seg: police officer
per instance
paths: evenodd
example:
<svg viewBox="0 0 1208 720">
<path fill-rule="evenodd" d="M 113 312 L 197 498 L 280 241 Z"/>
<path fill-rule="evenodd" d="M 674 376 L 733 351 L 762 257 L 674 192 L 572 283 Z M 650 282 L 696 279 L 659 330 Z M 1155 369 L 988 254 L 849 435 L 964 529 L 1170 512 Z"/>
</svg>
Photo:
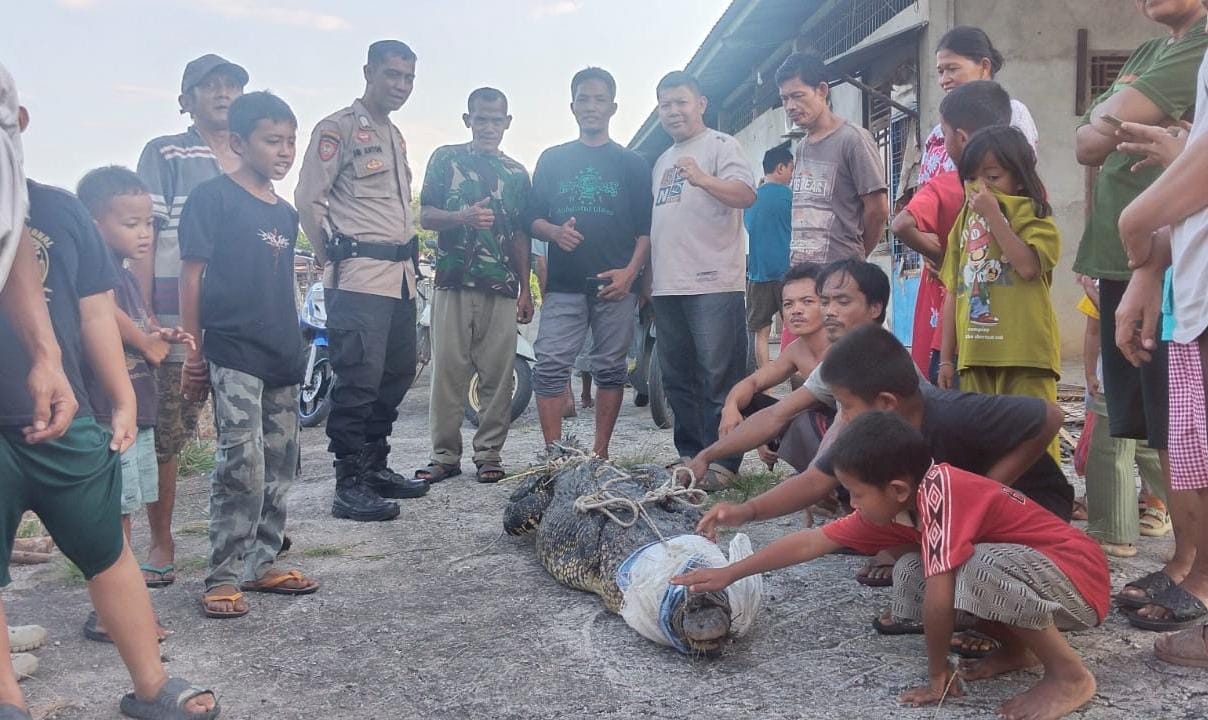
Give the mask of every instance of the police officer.
<svg viewBox="0 0 1208 720">
<path fill-rule="evenodd" d="M 411 176 L 404 138 L 388 116 L 406 102 L 414 85 L 416 54 L 405 44 L 393 39 L 372 43 L 363 72 L 367 84 L 363 97 L 318 123 L 303 160 L 295 197 L 302 227 L 312 242 L 317 260 L 324 266 L 330 358 L 337 379 L 331 393 L 332 407 L 326 426 L 336 474 L 336 488 L 332 512 L 335 517 L 363 521 L 390 520 L 399 515 L 399 506 L 385 498 L 412 498 L 427 493 L 428 482 L 403 476 L 387 468 L 388 437 L 400 403 L 414 378 L 416 365 L 415 259 L 417 250 L 410 188 Z"/>
</svg>

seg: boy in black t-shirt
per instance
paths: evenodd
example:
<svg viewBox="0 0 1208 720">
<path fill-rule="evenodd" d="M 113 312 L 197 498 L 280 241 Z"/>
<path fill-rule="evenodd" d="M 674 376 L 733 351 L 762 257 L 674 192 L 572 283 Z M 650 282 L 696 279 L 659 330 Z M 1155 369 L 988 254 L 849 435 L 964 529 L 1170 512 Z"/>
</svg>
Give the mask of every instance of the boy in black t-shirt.
<svg viewBox="0 0 1208 720">
<path fill-rule="evenodd" d="M 312 594 L 320 584 L 298 572 L 272 568 L 284 536 L 287 492 L 294 478 L 298 456 L 296 396 L 303 369 L 303 344 L 296 317 L 293 280 L 293 255 L 298 232 L 298 212 L 274 192 L 272 183 L 287 174 L 294 160 L 297 122 L 287 103 L 266 92 L 254 92 L 239 97 L 229 110 L 231 147 L 243 160 L 238 170 L 203 183 L 190 194 L 182 213 L 179 234 L 183 264 L 180 289 L 183 329 L 200 340 L 185 361 L 181 392 L 188 400 L 202 400 L 212 387 L 219 449 L 211 487 L 209 568 L 202 603 L 207 618 L 234 618 L 249 612 L 242 591 L 293 595 Z"/>
<path fill-rule="evenodd" d="M 219 713 L 213 693 L 180 680 L 169 680 L 158 657 L 153 610 L 137 564 L 123 537 L 120 519 L 120 465 L 117 453 L 130 447 L 136 432 L 135 399 L 126 368 L 109 291 L 115 286 L 113 266 L 85 209 L 70 193 L 29 182 L 29 231 L 13 271 L 22 279 L 11 278 L 0 297 L 0 337 L 22 341 L 0 343 L 0 449 L 0 586 L 9 584 L 8 563 L 15 534 L 24 510 L 36 512 L 61 550 L 84 573 L 96 612 L 107 623 L 136 688 L 121 700 L 122 711 L 131 717 L 157 717 L 174 708 L 178 717 L 213 719 Z M 79 404 L 73 420 L 64 434 L 47 433 L 44 406 L 39 412 L 40 384 L 51 378 L 30 375 L 33 368 L 47 369 L 46 357 L 56 358 Z M 11 670 L 6 641 L 0 642 L 0 709 L 9 717 L 29 717 Z M 97 423 L 82 378 L 81 363 L 86 359 L 112 406 L 112 434 Z M 37 338 L 30 329 L 46 321 L 33 315 L 48 311 L 55 338 Z M 61 395 L 53 410 L 57 415 L 71 406 Z M 41 287 L 27 280 L 41 270 Z"/>
</svg>

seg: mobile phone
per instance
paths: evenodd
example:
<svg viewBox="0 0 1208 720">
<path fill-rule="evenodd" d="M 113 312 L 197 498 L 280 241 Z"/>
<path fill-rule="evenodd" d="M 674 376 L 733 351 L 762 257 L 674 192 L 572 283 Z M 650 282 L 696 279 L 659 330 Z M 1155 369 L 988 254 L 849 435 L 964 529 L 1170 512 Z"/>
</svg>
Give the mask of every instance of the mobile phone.
<svg viewBox="0 0 1208 720">
<path fill-rule="evenodd" d="M 612 281 L 608 278 L 601 278 L 594 275 L 590 275 L 585 278 L 585 286 L 587 290 L 594 293 L 598 293 L 602 289 L 610 285 Z"/>
<path fill-rule="evenodd" d="M 1117 128 L 1121 128 L 1123 121 L 1117 117 L 1113 115 L 1108 113 L 1103 113 L 1100 117 L 1103 121 Z"/>
</svg>

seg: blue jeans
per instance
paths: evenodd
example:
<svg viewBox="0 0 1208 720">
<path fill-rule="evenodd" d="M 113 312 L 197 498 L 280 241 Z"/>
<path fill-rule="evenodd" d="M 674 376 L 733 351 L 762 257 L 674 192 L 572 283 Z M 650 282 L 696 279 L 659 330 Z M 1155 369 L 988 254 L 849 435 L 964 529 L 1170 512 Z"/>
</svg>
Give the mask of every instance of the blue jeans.
<svg viewBox="0 0 1208 720">
<path fill-rule="evenodd" d="M 678 296 L 660 296 L 653 299 L 659 360 L 665 391 L 674 413 L 674 439 L 677 451 L 681 456 L 690 457 L 717 441 L 721 411 L 728 393 L 744 376 L 746 348 L 745 304 L 743 292 Z M 734 456 L 717 461 L 728 469 L 737 472 L 742 456 Z"/>
</svg>

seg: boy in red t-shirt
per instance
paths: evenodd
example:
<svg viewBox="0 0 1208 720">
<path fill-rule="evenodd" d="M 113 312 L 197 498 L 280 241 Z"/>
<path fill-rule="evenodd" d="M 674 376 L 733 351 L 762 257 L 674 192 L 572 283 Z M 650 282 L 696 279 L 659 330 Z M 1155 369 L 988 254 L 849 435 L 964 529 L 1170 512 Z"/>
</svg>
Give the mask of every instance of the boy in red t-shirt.
<svg viewBox="0 0 1208 720">
<path fill-rule="evenodd" d="M 911 354 L 917 366 L 934 384 L 937 380 L 942 336 L 942 313 L 946 291 L 937 273 L 943 262 L 949 235 L 966 201 L 965 190 L 957 171 L 941 172 L 919 188 L 904 210 L 893 219 L 890 229 L 904 244 L 920 253 L 926 260 L 915 304 Z M 994 81 L 975 81 L 955 89 L 945 97 L 940 107 L 947 151 L 954 162 L 959 163 L 969 137 L 982 128 L 995 125 L 1010 125 L 1012 111 L 1010 95 Z"/>
<path fill-rule="evenodd" d="M 922 552 L 902 556 L 894 570 L 894 615 L 924 620 L 928 656 L 928 685 L 903 692 L 900 702 L 922 706 L 962 692 L 948 663 L 949 643 L 958 611 L 978 618 L 978 629 L 1000 640 L 1001 648 L 985 658 L 962 665 L 960 675 L 968 681 L 987 678 L 1040 664 L 1045 675 L 1035 686 L 1005 703 L 998 712 L 1007 717 L 1061 718 L 1085 704 L 1095 694 L 1095 680 L 1059 630 L 1084 629 L 1101 623 L 1109 605 L 1109 576 L 1105 556 L 1094 541 L 1010 487 L 945 464 L 932 465 L 929 446 L 920 433 L 895 413 L 877 411 L 861 415 L 842 431 L 831 450 L 838 479 L 849 490 L 854 513 L 826 526 L 789 535 L 732 566 L 691 571 L 670 580 L 695 592 L 717 591 L 746 576 L 809 561 L 845 546 L 867 554 L 908 543 L 922 545 Z"/>
</svg>

